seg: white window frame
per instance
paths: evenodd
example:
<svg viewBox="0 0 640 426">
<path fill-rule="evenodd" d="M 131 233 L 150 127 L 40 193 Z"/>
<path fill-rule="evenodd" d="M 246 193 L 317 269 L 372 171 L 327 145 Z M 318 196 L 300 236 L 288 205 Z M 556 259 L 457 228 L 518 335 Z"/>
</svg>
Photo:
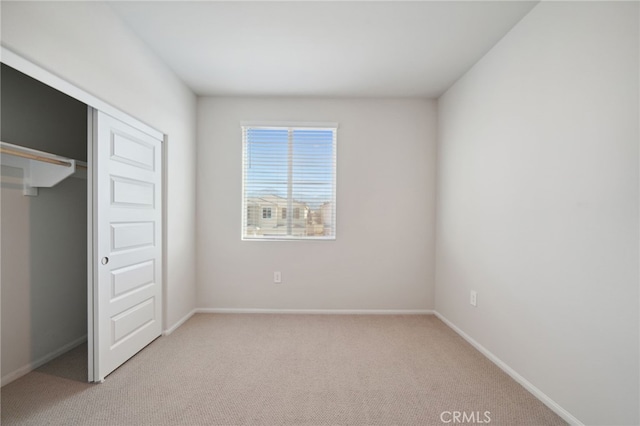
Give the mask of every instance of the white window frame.
<svg viewBox="0 0 640 426">
<path fill-rule="evenodd" d="M 242 193 L 241 200 L 242 204 L 241 233 L 241 241 L 332 241 L 336 240 L 337 232 L 337 141 L 338 122 L 254 122 L 241 121 L 240 124 L 242 131 Z M 334 207 L 332 219 L 333 235 L 329 236 L 296 236 L 292 235 L 280 236 L 264 236 L 258 237 L 245 235 L 244 231 L 247 218 L 247 207 L 245 193 L 245 166 L 246 146 L 244 138 L 244 128 L 284 129 L 285 128 L 291 129 L 322 130 L 333 129 L 335 133 L 333 148 L 333 197 L 330 201 Z M 287 209 L 287 215 L 292 215 L 294 212 Z"/>
</svg>

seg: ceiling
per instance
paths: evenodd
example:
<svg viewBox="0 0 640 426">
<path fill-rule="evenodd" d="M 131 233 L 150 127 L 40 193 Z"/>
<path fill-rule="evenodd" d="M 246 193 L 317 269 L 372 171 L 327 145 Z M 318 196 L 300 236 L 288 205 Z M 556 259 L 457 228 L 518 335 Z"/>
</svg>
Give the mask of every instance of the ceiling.
<svg viewBox="0 0 640 426">
<path fill-rule="evenodd" d="M 438 97 L 501 39 L 538 2 L 520 1 L 357 1 L 345 2 L 323 1 L 272 2 L 214 1 L 153 1 L 131 2 L 109 2 L 113 9 L 138 36 L 198 95 L 237 96 L 406 97 Z"/>
</svg>

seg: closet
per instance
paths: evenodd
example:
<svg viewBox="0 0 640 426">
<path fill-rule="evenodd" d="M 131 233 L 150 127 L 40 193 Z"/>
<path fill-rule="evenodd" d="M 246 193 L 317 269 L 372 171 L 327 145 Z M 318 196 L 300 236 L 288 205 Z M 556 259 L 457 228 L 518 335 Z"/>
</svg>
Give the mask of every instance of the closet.
<svg viewBox="0 0 640 426">
<path fill-rule="evenodd" d="M 0 71 L 1 109 L 0 138 L 2 142 L 1 207 L 1 333 L 2 385 L 87 341 L 87 168 L 87 105 L 3 64 Z M 24 185 L 28 180 L 40 187 Z"/>
<path fill-rule="evenodd" d="M 2 47 L 3 62 L 0 76 L 1 88 L 0 157 L 2 165 L 0 196 L 1 254 L 1 329 L 2 385 L 14 380 L 56 357 L 86 342 L 86 361 L 84 377 L 89 381 L 99 382 L 160 335 L 162 330 L 163 258 L 163 134 Z"/>
</svg>

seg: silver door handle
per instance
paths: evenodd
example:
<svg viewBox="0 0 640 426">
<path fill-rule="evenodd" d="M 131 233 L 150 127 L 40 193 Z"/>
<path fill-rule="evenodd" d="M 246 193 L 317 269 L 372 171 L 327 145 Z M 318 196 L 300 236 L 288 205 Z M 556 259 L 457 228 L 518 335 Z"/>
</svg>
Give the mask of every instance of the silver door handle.
<svg viewBox="0 0 640 426">
<path fill-rule="evenodd" d="M 109 258 L 107 257 L 103 257 L 101 260 L 102 265 L 104 265 L 108 264 L 109 260 Z"/>
</svg>

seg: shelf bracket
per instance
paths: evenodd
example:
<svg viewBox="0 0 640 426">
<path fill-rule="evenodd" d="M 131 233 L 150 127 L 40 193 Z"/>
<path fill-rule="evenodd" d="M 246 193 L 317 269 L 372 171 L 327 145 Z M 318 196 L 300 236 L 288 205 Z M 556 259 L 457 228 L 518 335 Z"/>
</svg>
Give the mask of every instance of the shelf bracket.
<svg viewBox="0 0 640 426">
<path fill-rule="evenodd" d="M 71 166 L 64 166 L 42 162 L 35 160 L 26 160 L 27 164 L 24 169 L 24 179 L 23 194 L 29 196 L 38 196 L 38 187 L 52 187 L 75 173 L 76 165 L 75 160 L 67 159 Z"/>
</svg>

